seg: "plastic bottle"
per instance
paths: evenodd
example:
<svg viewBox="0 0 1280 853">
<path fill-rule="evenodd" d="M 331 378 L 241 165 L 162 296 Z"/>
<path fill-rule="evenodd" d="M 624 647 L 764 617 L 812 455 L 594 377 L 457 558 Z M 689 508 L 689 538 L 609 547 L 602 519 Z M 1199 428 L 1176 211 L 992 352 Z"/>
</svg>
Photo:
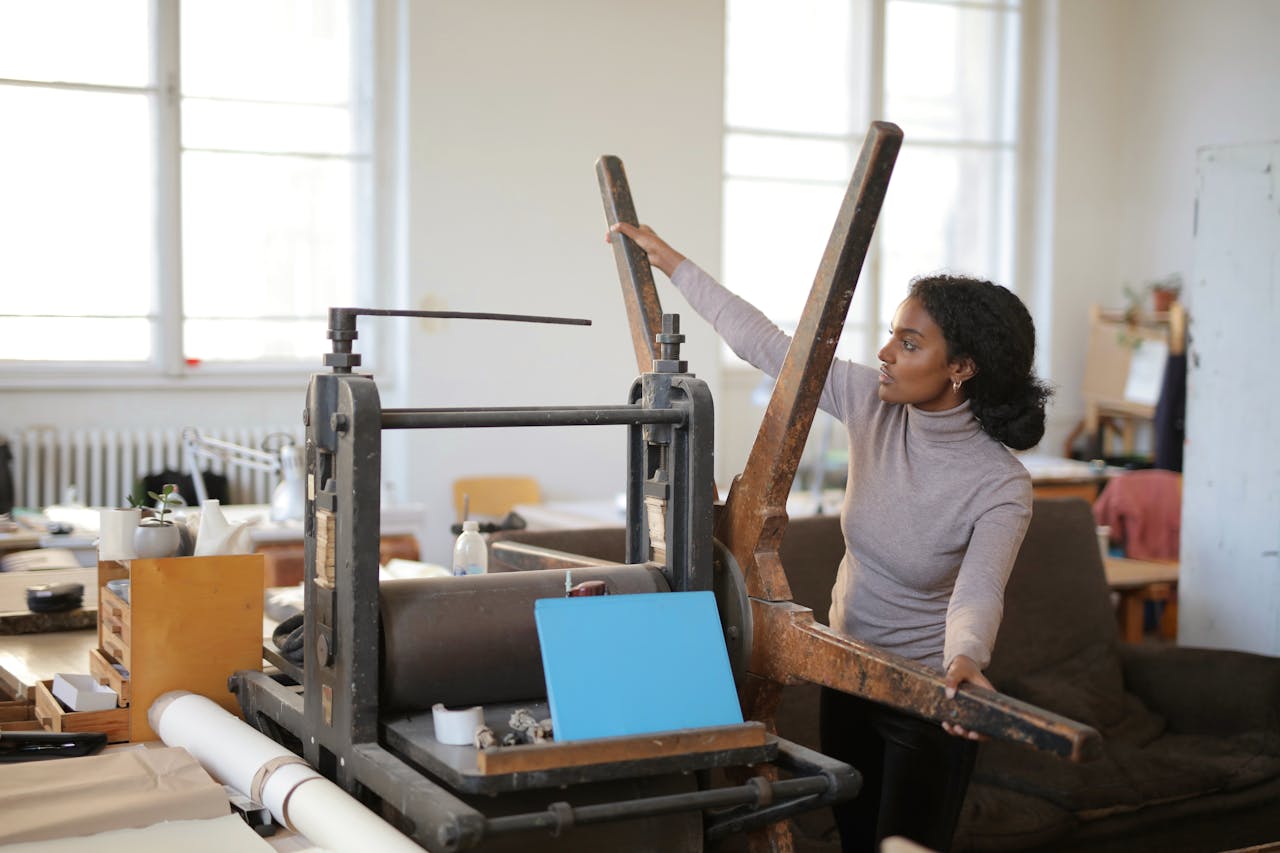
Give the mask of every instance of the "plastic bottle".
<svg viewBox="0 0 1280 853">
<path fill-rule="evenodd" d="M 487 572 L 487 544 L 478 530 L 478 522 L 473 520 L 463 521 L 463 531 L 457 538 L 453 552 L 452 573 L 455 576 L 482 574 Z"/>
</svg>

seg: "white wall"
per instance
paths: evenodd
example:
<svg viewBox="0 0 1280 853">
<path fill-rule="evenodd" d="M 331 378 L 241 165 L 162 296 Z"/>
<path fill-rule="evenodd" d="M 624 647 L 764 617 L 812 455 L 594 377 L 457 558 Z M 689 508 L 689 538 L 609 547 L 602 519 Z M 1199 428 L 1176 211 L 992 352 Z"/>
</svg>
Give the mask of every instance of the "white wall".
<svg viewBox="0 0 1280 853">
<path fill-rule="evenodd" d="M 108 378 L 62 386 L 27 389 L 6 389 L 0 392 L 0 432 L 35 427 L 72 429 L 95 428 L 135 429 L 196 427 L 212 430 L 244 426 L 295 427 L 301 432 L 307 377 L 300 373 L 294 381 L 256 388 L 232 381 L 213 384 L 193 382 L 174 388 L 150 384 L 124 389 Z M 314 367 L 324 369 L 319 352 Z"/>
<path fill-rule="evenodd" d="M 1274 45 L 1280 29 L 1280 4 L 1266 0 L 1125 0 L 1072 0 L 1057 3 L 1060 101 L 1056 134 L 1053 215 L 1052 379 L 1060 385 L 1054 427 L 1067 429 L 1081 414 L 1079 391 L 1089 302 L 1119 303 L 1123 286 L 1178 272 L 1185 279 L 1189 314 L 1192 397 L 1188 409 L 1182 552 L 1185 582 L 1180 586 L 1180 642 L 1277 653 L 1276 524 L 1273 509 L 1280 450 L 1269 436 L 1275 429 L 1264 410 L 1276 387 L 1277 335 L 1264 318 L 1275 309 L 1275 249 L 1268 231 L 1256 221 L 1237 221 L 1245 207 L 1217 211 L 1218 234 L 1253 235 L 1254 245 L 1233 246 L 1220 241 L 1206 270 L 1213 272 L 1211 287 L 1193 273 L 1198 148 L 1280 140 L 1280 53 Z M 1208 329 L 1198 321 L 1226 302 L 1239 312 Z M 1195 369 L 1202 353 L 1219 357 Z M 1241 275 L 1249 258 L 1255 261 L 1250 275 Z"/>
<path fill-rule="evenodd" d="M 410 378 L 400 404 L 418 407 L 622 403 L 637 371 L 611 249 L 603 243 L 605 220 L 593 166 L 599 154 L 617 154 L 626 167 L 639 215 L 688 253 L 714 268 L 719 256 L 723 11 L 719 3 L 658 2 L 619 4 L 572 0 L 532 3 L 502 0 L 482 3 L 414 3 L 410 8 L 409 271 L 414 307 L 586 317 L 593 327 L 518 326 L 458 321 L 414 325 L 409 345 Z M 609 497 L 625 485 L 625 427 L 420 431 L 407 437 L 408 459 L 404 472 L 386 472 L 411 499 L 425 502 L 439 536 L 425 544 L 424 559 L 447 560 L 451 480 L 466 474 L 523 473 L 535 475 L 549 498 Z M 690 368 L 717 387 L 716 341 L 662 279 L 663 308 L 681 313 Z"/>
<path fill-rule="evenodd" d="M 1280 55 L 1274 40 L 1280 29 L 1280 4 L 1266 0 L 1048 0 L 1057 21 L 1056 74 L 1059 96 L 1051 184 L 1051 314 L 1038 317 L 1052 342 L 1047 373 L 1058 389 L 1044 448 L 1057 452 L 1065 435 L 1084 413 L 1080 395 L 1090 303 L 1123 304 L 1123 288 L 1177 272 L 1190 281 L 1195 190 L 1196 150 L 1201 146 L 1262 141 L 1280 136 Z"/>
<path fill-rule="evenodd" d="M 1053 149 L 1051 158 L 1040 163 L 1047 172 L 1039 186 L 1051 197 L 1046 204 L 1047 256 L 1042 262 L 1049 275 L 1038 292 L 1040 313 L 1037 317 L 1045 376 L 1058 389 L 1049 412 L 1048 431 L 1041 447 L 1050 454 L 1060 451 L 1062 440 L 1084 412 L 1079 393 L 1083 376 L 1084 352 L 1081 346 L 1087 330 L 1088 306 L 1117 292 L 1110 264 L 1115 252 L 1115 212 L 1106 199 L 1116 180 L 1115 157 L 1116 135 L 1107 131 L 1120 125 L 1120 105 L 1112 96 L 1119 76 L 1118 61 L 1123 3 L 1068 2 L 1060 5 L 1052 0 L 1048 5 L 1056 7 L 1056 28 L 1045 35 L 1044 50 L 1057 59 L 1057 67 L 1045 71 L 1056 86 L 1045 93 L 1056 98 L 1055 125 L 1042 144 Z M 1024 253 L 1033 247 L 1024 244 L 1020 249 Z"/>
</svg>

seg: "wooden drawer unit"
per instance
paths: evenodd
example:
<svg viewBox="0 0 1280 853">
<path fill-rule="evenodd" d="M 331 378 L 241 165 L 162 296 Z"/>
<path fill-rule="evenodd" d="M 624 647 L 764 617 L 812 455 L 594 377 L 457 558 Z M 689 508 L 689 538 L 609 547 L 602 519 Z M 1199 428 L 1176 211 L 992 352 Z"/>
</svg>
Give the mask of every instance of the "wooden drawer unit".
<svg viewBox="0 0 1280 853">
<path fill-rule="evenodd" d="M 99 646 L 111 659 L 129 669 L 130 665 L 131 613 L 129 605 L 104 585 L 99 590 Z"/>
<path fill-rule="evenodd" d="M 170 690 L 187 690 L 207 697 L 239 716 L 239 706 L 227 687 L 227 679 L 235 671 L 262 668 L 263 556 L 247 555 L 105 561 L 99 562 L 99 599 L 98 648 L 90 651 L 89 672 L 118 693 L 126 721 L 125 740 L 142 741 L 156 739 L 145 716 L 153 701 Z M 130 581 L 128 603 L 105 587 L 107 581 L 127 577 Z"/>
</svg>

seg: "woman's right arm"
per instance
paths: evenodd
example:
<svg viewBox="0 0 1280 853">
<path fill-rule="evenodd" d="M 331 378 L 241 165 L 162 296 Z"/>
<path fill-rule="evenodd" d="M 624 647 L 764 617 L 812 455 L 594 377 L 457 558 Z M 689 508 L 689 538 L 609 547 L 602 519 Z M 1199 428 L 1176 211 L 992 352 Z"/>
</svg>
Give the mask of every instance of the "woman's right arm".
<svg viewBox="0 0 1280 853">
<path fill-rule="evenodd" d="M 773 378 L 778 376 L 792 339 L 755 307 L 723 286 L 695 264 L 664 241 L 649 227 L 618 223 L 610 228 L 610 234 L 619 232 L 634 240 L 647 254 L 651 264 L 664 272 L 697 313 L 710 324 L 735 354 Z M 849 382 L 858 378 L 854 374 L 868 369 L 836 359 L 818 405 L 825 411 L 843 420 L 843 394 L 831 393 L 835 387 L 848 391 Z M 874 388 L 875 377 L 861 377 Z"/>
<path fill-rule="evenodd" d="M 739 357 L 773 377 L 777 376 L 791 339 L 754 306 L 729 291 L 659 237 L 650 227 L 618 223 L 611 226 L 607 239 L 612 239 L 613 234 L 620 233 L 633 240 L 645 252 L 651 264 L 665 273 L 698 314 L 710 323 L 719 335 Z"/>
<path fill-rule="evenodd" d="M 644 225 L 634 226 L 621 221 L 611 226 L 605 240 L 611 242 L 613 233 L 620 233 L 634 241 L 647 254 L 650 264 L 665 273 L 669 278 L 673 276 L 676 269 L 686 258 L 659 237 L 650 227 Z"/>
</svg>

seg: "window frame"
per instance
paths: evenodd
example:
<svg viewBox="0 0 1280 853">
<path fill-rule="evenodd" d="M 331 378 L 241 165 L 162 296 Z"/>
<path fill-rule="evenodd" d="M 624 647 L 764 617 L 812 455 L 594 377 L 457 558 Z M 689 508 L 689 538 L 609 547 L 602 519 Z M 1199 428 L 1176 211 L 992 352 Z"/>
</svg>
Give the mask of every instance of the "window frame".
<svg viewBox="0 0 1280 853">
<path fill-rule="evenodd" d="M 865 48 L 867 58 L 861 68 L 866 84 L 853 95 L 864 103 L 867 117 L 883 116 L 886 102 L 886 54 L 888 3 L 903 2 L 1018 14 L 1018 50 L 1014 60 L 1020 78 L 1011 98 L 1013 139 L 989 141 L 924 137 L 904 139 L 903 149 L 942 150 L 976 150 L 1011 154 L 1013 185 L 1009 210 L 1012 219 L 1005 230 L 1008 242 L 1010 282 L 1001 282 L 1027 300 L 1029 287 L 1017 287 L 1028 262 L 1020 248 L 1025 235 L 1022 213 L 1026 204 L 1026 163 L 1030 124 L 1027 101 L 1029 88 L 1031 11 L 1026 0 L 846 0 L 854 5 L 850 49 Z M 873 234 L 860 278 L 859 300 L 864 303 L 865 320 L 848 318 L 844 328 L 864 336 L 864 347 L 858 352 L 840 352 L 840 356 L 865 364 L 875 364 L 885 295 L 881 275 L 881 227 Z M 851 148 L 849 162 L 855 162 L 865 134 L 856 132 L 837 134 L 731 125 L 726 116 L 722 137 L 725 145 L 731 135 L 753 135 L 843 143 Z M 762 181 L 792 184 L 816 184 L 845 187 L 843 182 L 753 176 L 730 173 L 727 163 L 722 175 L 721 190 L 725 196 L 730 181 Z M 755 369 L 722 344 L 720 369 L 732 373 L 757 373 Z M 721 269 L 729 269 L 729 240 L 724 240 Z M 865 24 L 865 37 L 857 31 Z M 812 259 L 815 269 L 820 258 Z"/>
<path fill-rule="evenodd" d="M 147 86 L 130 86 L 1 79 L 0 84 L 91 92 L 138 94 L 148 98 L 152 120 L 154 220 L 151 224 L 155 264 L 150 315 L 151 357 L 144 361 L 50 361 L 0 360 L 0 388 L 19 390 L 77 390 L 297 388 L 298 381 L 323 368 L 326 340 L 317 340 L 314 361 L 206 362 L 188 366 L 183 349 L 182 159 L 181 118 L 180 0 L 151 0 L 151 74 Z M 394 299 L 405 271 L 399 258 L 402 202 L 398 190 L 403 151 L 397 140 L 401 123 L 403 10 L 397 0 L 352 0 L 351 32 L 353 80 L 351 108 L 356 131 L 352 153 L 335 156 L 350 162 L 357 173 L 353 195 L 355 291 L 352 304 L 374 305 Z M 386 363 L 379 355 L 395 351 L 395 343 L 386 333 L 364 344 L 369 358 Z M 395 370 L 389 365 L 379 372 L 387 385 L 396 382 Z"/>
</svg>

